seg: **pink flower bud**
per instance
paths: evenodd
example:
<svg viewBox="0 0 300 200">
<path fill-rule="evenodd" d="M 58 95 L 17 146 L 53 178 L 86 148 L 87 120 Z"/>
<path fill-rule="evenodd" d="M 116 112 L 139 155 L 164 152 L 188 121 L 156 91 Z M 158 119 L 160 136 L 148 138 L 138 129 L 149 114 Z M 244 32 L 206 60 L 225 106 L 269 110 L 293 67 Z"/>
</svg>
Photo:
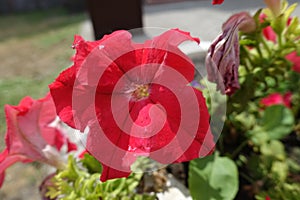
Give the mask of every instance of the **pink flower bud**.
<svg viewBox="0 0 300 200">
<path fill-rule="evenodd" d="M 300 73 L 300 55 L 297 55 L 297 52 L 295 51 L 291 53 L 287 55 L 286 54 L 286 59 L 289 60 L 292 64 L 292 70 L 294 70 L 296 72 Z"/>
<path fill-rule="evenodd" d="M 266 107 L 272 106 L 275 105 L 283 105 L 287 107 L 287 108 L 291 108 L 291 103 L 292 93 L 290 92 L 288 92 L 283 95 L 279 93 L 273 93 L 262 99 L 261 98 L 260 104 Z"/>
</svg>

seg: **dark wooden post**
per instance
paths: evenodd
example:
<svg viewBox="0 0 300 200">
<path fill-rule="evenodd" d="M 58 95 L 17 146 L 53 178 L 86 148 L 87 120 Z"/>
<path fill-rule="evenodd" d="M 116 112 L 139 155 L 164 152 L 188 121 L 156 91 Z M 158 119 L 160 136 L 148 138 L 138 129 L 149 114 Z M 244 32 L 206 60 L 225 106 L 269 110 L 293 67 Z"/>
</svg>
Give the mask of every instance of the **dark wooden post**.
<svg viewBox="0 0 300 200">
<path fill-rule="evenodd" d="M 110 33 L 116 30 L 125 29 L 125 30 L 137 28 L 141 28 L 143 24 L 142 23 L 142 4 L 141 0 L 87 0 L 87 7 L 89 11 L 93 26 L 94 30 L 95 38 L 98 39 L 102 38 L 106 34 Z"/>
</svg>

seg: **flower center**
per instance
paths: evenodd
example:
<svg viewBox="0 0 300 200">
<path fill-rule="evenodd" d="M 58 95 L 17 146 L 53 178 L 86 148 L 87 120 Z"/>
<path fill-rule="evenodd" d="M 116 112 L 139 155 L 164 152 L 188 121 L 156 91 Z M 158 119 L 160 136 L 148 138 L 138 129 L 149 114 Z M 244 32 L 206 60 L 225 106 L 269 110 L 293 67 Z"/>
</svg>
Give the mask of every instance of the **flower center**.
<svg viewBox="0 0 300 200">
<path fill-rule="evenodd" d="M 141 99 L 149 96 L 149 85 L 147 84 L 143 85 L 138 85 L 134 91 L 133 90 L 132 95 L 136 100 L 140 100 Z"/>
</svg>

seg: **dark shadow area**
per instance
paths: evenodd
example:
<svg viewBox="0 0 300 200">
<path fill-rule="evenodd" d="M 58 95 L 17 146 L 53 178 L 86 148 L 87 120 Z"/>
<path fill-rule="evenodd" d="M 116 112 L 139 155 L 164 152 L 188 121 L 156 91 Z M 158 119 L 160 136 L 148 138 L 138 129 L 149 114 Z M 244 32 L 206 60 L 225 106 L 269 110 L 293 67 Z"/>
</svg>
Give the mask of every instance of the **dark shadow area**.
<svg viewBox="0 0 300 200">
<path fill-rule="evenodd" d="M 85 9 L 85 1 L 83 0 L 1 0 L 0 3 L 0 15 L 12 14 L 17 13 L 27 12 L 39 10 L 47 10 L 60 7 L 64 7 L 66 9 L 71 12 L 77 12 L 81 11 Z"/>
<path fill-rule="evenodd" d="M 92 23 L 94 28 L 94 34 L 96 39 L 100 39 L 106 34 L 112 33 L 113 31 L 122 29 L 126 30 L 143 27 L 142 18 L 142 6 L 141 0 L 119 1 L 115 0 L 105 1 L 91 0 L 87 0 L 87 5 Z"/>
</svg>

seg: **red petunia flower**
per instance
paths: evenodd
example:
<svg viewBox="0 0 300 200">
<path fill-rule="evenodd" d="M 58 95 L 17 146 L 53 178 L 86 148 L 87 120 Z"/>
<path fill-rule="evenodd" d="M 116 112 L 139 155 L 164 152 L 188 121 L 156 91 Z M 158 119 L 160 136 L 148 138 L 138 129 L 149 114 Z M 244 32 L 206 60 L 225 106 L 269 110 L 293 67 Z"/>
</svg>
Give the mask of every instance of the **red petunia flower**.
<svg viewBox="0 0 300 200">
<path fill-rule="evenodd" d="M 295 51 L 291 53 L 287 55 L 286 54 L 286 59 L 290 61 L 293 64 L 292 69 L 293 70 L 299 73 L 300 73 L 300 56 L 296 54 L 298 53 Z"/>
<path fill-rule="evenodd" d="M 72 146 L 72 149 L 75 149 L 74 144 L 67 141 L 66 136 L 62 133 L 60 128 L 52 125 L 56 118 L 57 117 L 53 101 L 50 95 L 45 96 L 47 97 L 38 100 L 34 100 L 29 97 L 25 97 L 18 106 L 5 105 L 5 109 L 7 124 L 7 130 L 5 139 L 6 143 L 6 147 L 0 155 L 0 174 L 1 178 L 0 185 L 2 185 L 5 170 L 10 166 L 16 162 L 28 162 L 37 161 L 46 163 L 59 168 L 62 165 L 57 153 L 65 142 Z"/>
<path fill-rule="evenodd" d="M 270 200 L 272 199 L 268 196 L 266 196 L 265 200 Z"/>
<path fill-rule="evenodd" d="M 214 146 L 213 137 L 209 128 L 209 116 L 204 97 L 201 92 L 188 85 L 194 78 L 194 66 L 190 59 L 178 48 L 179 44 L 187 40 L 199 42 L 198 38 L 193 38 L 187 33 L 176 29 L 168 31 L 154 38 L 143 43 L 134 43 L 131 39 L 131 35 L 126 31 L 117 31 L 96 42 L 86 42 L 80 36 L 75 37 L 74 47 L 77 48 L 73 66 L 62 72 L 56 80 L 49 87 L 56 106 L 58 114 L 63 121 L 74 128 L 88 132 L 86 150 L 104 165 L 101 177 L 101 182 L 112 178 L 127 177 L 130 173 L 130 166 L 135 160 L 137 156 L 147 156 L 161 163 L 170 163 L 187 161 L 211 153 Z"/>
<path fill-rule="evenodd" d="M 274 105 L 283 105 L 289 108 L 291 107 L 291 101 L 292 93 L 288 92 L 283 95 L 282 95 L 279 93 L 275 93 L 271 94 L 268 96 L 262 99 L 261 98 L 260 104 L 267 107 Z"/>
<path fill-rule="evenodd" d="M 225 1 L 223 0 L 213 0 L 212 3 L 213 5 L 217 4 L 221 4 Z"/>
</svg>

